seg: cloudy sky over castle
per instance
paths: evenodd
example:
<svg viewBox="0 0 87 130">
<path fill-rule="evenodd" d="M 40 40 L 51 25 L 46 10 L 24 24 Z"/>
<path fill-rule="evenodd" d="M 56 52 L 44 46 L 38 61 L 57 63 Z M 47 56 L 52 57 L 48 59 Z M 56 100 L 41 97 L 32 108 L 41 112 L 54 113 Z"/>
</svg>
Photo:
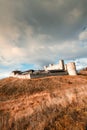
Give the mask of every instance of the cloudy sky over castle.
<svg viewBox="0 0 87 130">
<path fill-rule="evenodd" d="M 68 60 L 80 58 L 87 58 L 87 0 L 0 0 L 0 76 L 2 73 L 5 75 L 11 70 L 16 69 L 20 69 L 33 68 L 45 65 L 49 63 L 53 63 L 57 61 L 59 59 L 63 59 Z"/>
</svg>

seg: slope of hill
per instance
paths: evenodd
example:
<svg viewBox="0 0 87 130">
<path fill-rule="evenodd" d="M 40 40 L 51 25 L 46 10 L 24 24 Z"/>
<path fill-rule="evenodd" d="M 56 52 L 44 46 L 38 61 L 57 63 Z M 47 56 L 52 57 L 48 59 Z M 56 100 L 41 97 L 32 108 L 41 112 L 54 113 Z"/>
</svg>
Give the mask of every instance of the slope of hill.
<svg viewBox="0 0 87 130">
<path fill-rule="evenodd" d="M 31 80 L 27 79 L 7 78 L 0 80 L 0 130 L 87 130 L 87 75 L 81 75 L 81 74 L 77 76 L 59 76 L 35 79 L 31 79 Z"/>
</svg>

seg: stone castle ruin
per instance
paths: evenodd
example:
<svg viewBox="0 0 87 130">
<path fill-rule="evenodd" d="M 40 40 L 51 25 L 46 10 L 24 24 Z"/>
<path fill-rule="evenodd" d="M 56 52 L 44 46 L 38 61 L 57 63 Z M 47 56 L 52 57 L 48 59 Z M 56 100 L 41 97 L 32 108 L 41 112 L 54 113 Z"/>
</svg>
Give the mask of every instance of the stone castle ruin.
<svg viewBox="0 0 87 130">
<path fill-rule="evenodd" d="M 74 62 L 71 62 L 67 64 L 64 64 L 64 60 L 59 60 L 59 63 L 57 64 L 49 64 L 49 66 L 44 66 L 44 69 L 42 70 L 28 70 L 23 72 L 21 71 L 15 70 L 17 71 L 12 71 L 12 74 L 11 72 L 10 77 L 15 77 L 25 79 L 39 78 L 42 77 L 50 76 L 65 75 L 77 75 L 76 66 Z"/>
<path fill-rule="evenodd" d="M 64 70 L 65 69 L 64 66 L 64 62 L 65 61 L 61 60 L 60 59 L 59 64 L 49 64 L 49 66 L 44 66 L 44 70 L 46 71 L 53 70 Z"/>
</svg>

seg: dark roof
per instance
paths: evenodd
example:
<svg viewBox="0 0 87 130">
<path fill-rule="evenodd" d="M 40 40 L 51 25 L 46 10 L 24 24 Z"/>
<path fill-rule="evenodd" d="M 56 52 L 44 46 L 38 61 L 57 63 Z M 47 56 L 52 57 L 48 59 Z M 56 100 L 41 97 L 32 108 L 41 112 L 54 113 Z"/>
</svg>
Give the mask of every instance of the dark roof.
<svg viewBox="0 0 87 130">
<path fill-rule="evenodd" d="M 22 72 L 18 70 L 14 70 L 13 72 L 12 70 L 12 73 L 17 74 L 18 73 L 19 74 L 23 73 Z"/>
</svg>

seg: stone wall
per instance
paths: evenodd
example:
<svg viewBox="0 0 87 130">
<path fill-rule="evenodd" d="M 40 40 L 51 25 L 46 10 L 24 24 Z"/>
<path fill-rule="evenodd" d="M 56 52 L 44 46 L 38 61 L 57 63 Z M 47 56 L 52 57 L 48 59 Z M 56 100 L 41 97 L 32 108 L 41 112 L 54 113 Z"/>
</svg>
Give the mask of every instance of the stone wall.
<svg viewBox="0 0 87 130">
<path fill-rule="evenodd" d="M 30 78 L 32 79 L 33 78 L 40 78 L 50 76 L 60 76 L 67 75 L 69 74 L 65 71 L 63 72 L 59 71 L 61 72 L 51 73 L 45 73 L 41 74 L 43 73 L 39 74 L 30 74 Z"/>
<path fill-rule="evenodd" d="M 39 78 L 50 76 L 62 76 L 60 75 L 64 76 L 62 75 L 67 75 L 68 73 L 64 71 L 64 72 L 59 71 L 61 72 L 51 73 L 44 73 L 34 74 L 30 74 L 22 75 L 18 74 L 14 75 L 15 74 L 9 76 L 12 77 L 17 78 L 26 79 Z"/>
<path fill-rule="evenodd" d="M 13 73 L 9 76 L 12 77 L 25 79 L 30 79 L 30 74 L 24 74 L 26 75 L 20 74 L 13 74 Z"/>
</svg>

